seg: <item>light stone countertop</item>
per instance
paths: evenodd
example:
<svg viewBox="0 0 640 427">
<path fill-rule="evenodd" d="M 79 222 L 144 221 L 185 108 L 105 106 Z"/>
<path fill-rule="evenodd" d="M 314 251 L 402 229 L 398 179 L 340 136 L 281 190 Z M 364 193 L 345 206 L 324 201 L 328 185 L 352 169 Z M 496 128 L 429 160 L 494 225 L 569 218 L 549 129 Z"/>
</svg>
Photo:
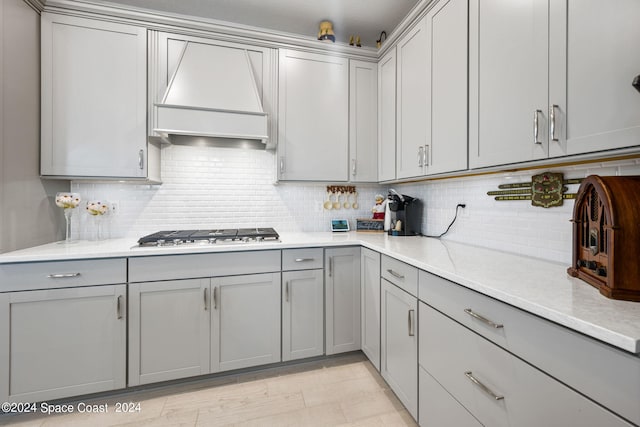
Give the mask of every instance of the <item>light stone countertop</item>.
<svg viewBox="0 0 640 427">
<path fill-rule="evenodd" d="M 67 245 L 53 243 L 0 255 L 0 264 L 67 260 L 219 252 L 355 245 L 360 245 L 405 262 L 424 270 L 581 333 L 632 353 L 640 353 L 640 303 L 608 299 L 600 294 L 597 289 L 578 279 L 570 277 L 566 274 L 567 265 L 547 261 L 469 245 L 422 237 L 394 237 L 383 234 L 350 232 L 346 233 L 281 233 L 281 242 L 219 246 L 144 248 L 137 247 L 134 239 L 118 239 L 96 242 L 83 241 Z"/>
</svg>

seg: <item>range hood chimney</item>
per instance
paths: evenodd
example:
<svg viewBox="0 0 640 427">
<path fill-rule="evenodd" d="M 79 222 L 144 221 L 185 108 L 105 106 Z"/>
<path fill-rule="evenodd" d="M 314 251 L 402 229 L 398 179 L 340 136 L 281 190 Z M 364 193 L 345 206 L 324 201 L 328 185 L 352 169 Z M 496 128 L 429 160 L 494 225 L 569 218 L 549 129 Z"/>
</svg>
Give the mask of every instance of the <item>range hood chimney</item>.
<svg viewBox="0 0 640 427">
<path fill-rule="evenodd" d="M 250 140 L 259 141 L 258 145 L 265 145 L 268 140 L 268 128 L 267 115 L 263 110 L 248 54 L 246 50 L 191 42 L 186 42 L 176 70 L 169 83 L 161 103 L 155 104 L 155 121 L 154 132 L 168 142 L 172 142 L 172 135 L 180 135 L 184 144 L 185 135 L 225 140 L 225 146 L 231 146 L 236 141 Z"/>
</svg>

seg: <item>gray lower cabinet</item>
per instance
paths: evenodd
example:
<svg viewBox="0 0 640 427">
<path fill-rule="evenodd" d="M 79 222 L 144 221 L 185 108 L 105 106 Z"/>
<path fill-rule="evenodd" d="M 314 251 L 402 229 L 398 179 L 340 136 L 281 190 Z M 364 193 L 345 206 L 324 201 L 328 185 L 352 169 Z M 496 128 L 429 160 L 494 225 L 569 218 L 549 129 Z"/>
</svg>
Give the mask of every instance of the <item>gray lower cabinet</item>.
<svg viewBox="0 0 640 427">
<path fill-rule="evenodd" d="M 210 373 L 210 339 L 211 319 L 207 296 L 210 286 L 210 279 L 187 279 L 155 282 L 135 283 L 129 285 L 129 376 L 128 385 L 132 386 L 206 374 Z"/>
<path fill-rule="evenodd" d="M 361 254 L 361 349 L 378 371 L 380 370 L 380 324 L 381 320 L 380 307 L 380 280 L 381 254 L 366 248 L 362 248 Z"/>
<path fill-rule="evenodd" d="M 418 335 L 417 312 L 417 298 L 401 289 L 385 279 L 382 279 L 381 310 L 381 364 L 380 371 L 382 376 L 413 417 L 417 420 L 418 410 Z"/>
<path fill-rule="evenodd" d="M 345 352 L 360 350 L 361 346 L 360 305 L 361 298 L 360 293 L 360 247 L 339 248 L 325 249 L 325 291 L 326 313 L 325 317 L 326 345 L 326 354 L 330 355 Z"/>
<path fill-rule="evenodd" d="M 434 383 L 428 384 L 421 391 L 420 398 L 425 409 L 437 395 L 449 394 L 485 426 L 560 426 L 573 425 L 598 427 L 603 426 L 631 426 L 629 424 L 600 406 L 477 334 L 459 324 L 421 301 L 419 310 L 420 328 L 420 367 L 440 385 L 440 390 Z M 419 415 L 423 425 L 430 425 L 429 413 Z M 465 416 L 473 424 L 460 407 L 454 405 L 457 416 Z"/>
<path fill-rule="evenodd" d="M 262 365 L 281 361 L 281 348 L 280 335 L 281 331 L 280 302 L 281 279 L 280 272 L 250 275 L 213 278 L 211 283 L 212 289 L 212 308 L 211 371 L 216 372 Z"/>
<path fill-rule="evenodd" d="M 281 361 L 280 344 L 280 273 L 266 273 L 251 275 L 138 283 L 130 284 L 129 361 L 129 386 L 144 384 L 243 368 Z"/>
<path fill-rule="evenodd" d="M 25 402 L 35 402 L 124 388 L 126 384 L 126 285 L 122 284 L 0 293 L 0 401 Z M 39 264 L 25 264 L 23 268 L 34 271 L 39 270 Z M 64 270 L 67 273 L 51 273 L 69 275 L 78 273 Z"/>
<path fill-rule="evenodd" d="M 286 361 L 322 355 L 324 351 L 324 300 L 323 269 L 314 269 L 312 270 L 288 271 L 282 273 L 283 288 L 282 293 L 282 360 Z"/>
</svg>

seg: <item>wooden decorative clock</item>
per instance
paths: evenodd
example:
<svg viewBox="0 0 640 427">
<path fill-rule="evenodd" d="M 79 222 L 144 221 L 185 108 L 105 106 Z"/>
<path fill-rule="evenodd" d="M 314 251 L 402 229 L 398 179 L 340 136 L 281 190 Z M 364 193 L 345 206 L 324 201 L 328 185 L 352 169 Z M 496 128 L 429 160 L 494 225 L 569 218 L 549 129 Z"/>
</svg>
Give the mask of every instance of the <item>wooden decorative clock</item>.
<svg viewBox="0 0 640 427">
<path fill-rule="evenodd" d="M 573 255 L 572 266 L 567 270 L 570 275 L 581 279 L 599 289 L 600 293 L 610 298 L 634 301 L 640 301 L 640 176 L 602 176 L 592 175 L 583 180 L 577 195 L 573 213 Z"/>
</svg>

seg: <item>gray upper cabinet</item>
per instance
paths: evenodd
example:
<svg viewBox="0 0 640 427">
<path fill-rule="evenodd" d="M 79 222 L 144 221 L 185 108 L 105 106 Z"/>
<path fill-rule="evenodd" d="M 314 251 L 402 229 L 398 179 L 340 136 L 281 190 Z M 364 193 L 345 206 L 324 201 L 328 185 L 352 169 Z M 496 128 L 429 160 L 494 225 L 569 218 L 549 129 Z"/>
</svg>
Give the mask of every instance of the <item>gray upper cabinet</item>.
<svg viewBox="0 0 640 427">
<path fill-rule="evenodd" d="M 374 182 L 378 181 L 377 166 L 377 64 L 373 62 L 350 60 L 349 65 L 349 142 L 350 158 L 349 173 L 351 182 Z"/>
<path fill-rule="evenodd" d="M 548 0 L 525 0 L 517 3 L 499 0 L 470 0 L 469 9 L 469 164 L 471 168 L 499 165 L 540 159 L 548 157 L 548 146 L 546 113 L 548 82 Z M 537 121 L 537 131 L 532 130 Z M 538 136 L 534 142 L 534 132 Z"/>
<path fill-rule="evenodd" d="M 393 47 L 379 60 L 378 65 L 378 181 L 388 181 L 396 178 L 396 48 Z"/>
<path fill-rule="evenodd" d="M 131 178 L 146 178 L 148 157 L 146 131 L 147 49 L 146 28 L 76 17 L 43 13 L 41 23 L 42 112 L 41 119 L 41 175 L 52 177 Z"/>
<path fill-rule="evenodd" d="M 423 173 L 427 175 L 464 170 L 468 167 L 467 157 L 468 141 L 467 133 L 468 95 L 467 79 L 468 75 L 468 0 L 440 0 L 426 15 L 427 51 L 427 72 L 426 79 L 429 90 L 431 102 L 427 104 L 427 120 L 428 135 L 423 152 Z"/>
<path fill-rule="evenodd" d="M 612 3 L 603 8 L 594 1 L 569 1 L 529 0 L 517 3 L 494 0 L 470 0 L 470 35 L 469 158 L 470 168 L 493 166 L 631 147 L 640 145 L 640 95 L 630 84 L 640 72 L 640 59 L 633 52 L 640 37 L 640 30 L 636 24 L 640 16 L 640 5 L 632 0 Z M 592 28 L 606 28 L 606 33 L 599 31 L 594 32 Z"/>
<path fill-rule="evenodd" d="M 423 174 L 423 150 L 427 140 L 427 109 L 430 95 L 426 77 L 427 73 L 427 36 L 424 18 L 418 22 L 398 43 L 396 47 L 397 59 L 397 89 L 396 166 L 397 178 L 406 178 L 418 176 Z"/>
<path fill-rule="evenodd" d="M 554 134 L 549 144 L 550 156 L 554 157 L 640 145 L 640 94 L 631 85 L 633 78 L 640 74 L 640 56 L 631 52 L 637 52 L 640 37 L 640 2 L 633 0 L 624 0 L 607 3 L 605 7 L 593 0 L 550 1 L 551 10 L 550 23 L 549 115 L 554 108 Z M 602 30 L 594 32 L 594 27 Z"/>
<path fill-rule="evenodd" d="M 317 181 L 349 181 L 349 60 L 342 57 L 282 49 L 279 53 L 279 98 L 278 131 L 278 159 L 279 179 L 284 180 Z"/>
</svg>

